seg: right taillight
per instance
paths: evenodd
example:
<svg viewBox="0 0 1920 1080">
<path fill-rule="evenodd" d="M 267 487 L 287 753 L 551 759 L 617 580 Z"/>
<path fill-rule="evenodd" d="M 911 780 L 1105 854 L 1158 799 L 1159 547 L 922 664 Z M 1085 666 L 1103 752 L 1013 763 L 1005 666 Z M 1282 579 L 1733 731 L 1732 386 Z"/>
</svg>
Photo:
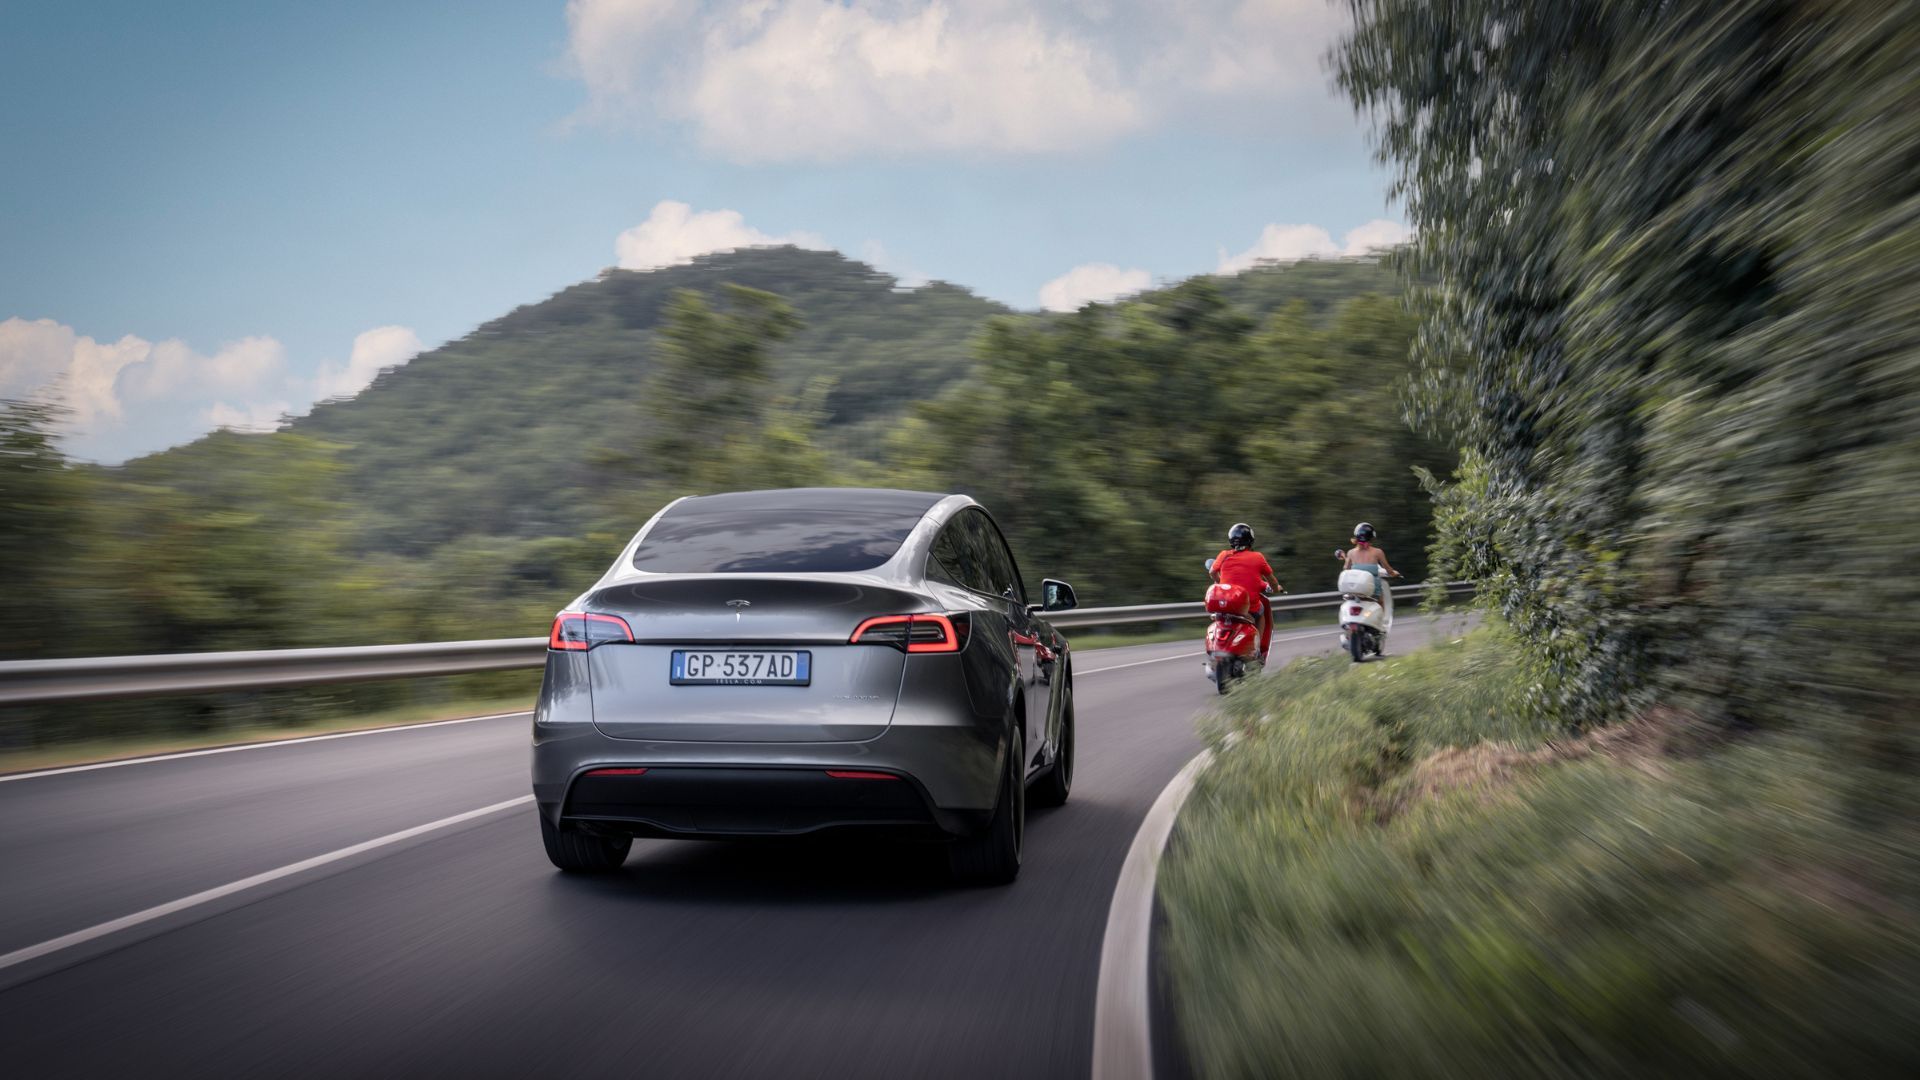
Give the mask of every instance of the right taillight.
<svg viewBox="0 0 1920 1080">
<path fill-rule="evenodd" d="M 549 637 L 549 649 L 561 651 L 584 651 L 598 645 L 613 642 L 631 643 L 634 639 L 630 627 L 625 620 L 617 616 L 593 613 L 563 612 L 555 617 Z"/>
<path fill-rule="evenodd" d="M 855 629 L 849 640 L 849 644 L 870 644 L 889 645 L 911 653 L 949 653 L 960 651 L 965 624 L 964 617 L 951 617 L 941 613 L 878 616 L 866 619 Z"/>
</svg>

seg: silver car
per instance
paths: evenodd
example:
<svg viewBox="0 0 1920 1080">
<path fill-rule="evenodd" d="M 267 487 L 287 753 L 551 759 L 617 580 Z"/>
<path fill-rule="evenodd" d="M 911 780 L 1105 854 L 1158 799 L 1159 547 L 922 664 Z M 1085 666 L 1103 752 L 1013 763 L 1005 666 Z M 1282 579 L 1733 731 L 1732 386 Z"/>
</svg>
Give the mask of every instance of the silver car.
<svg viewBox="0 0 1920 1080">
<path fill-rule="evenodd" d="M 1071 789 L 1075 748 L 1069 644 L 1043 616 L 1076 605 L 1071 586 L 1047 579 L 1040 602 L 1030 602 L 1014 557 L 993 519 L 969 497 L 891 490 L 820 488 L 735 493 L 679 499 L 643 526 L 605 575 L 555 618 L 534 724 L 533 784 L 547 855 L 562 871 L 593 872 L 619 868 L 634 837 L 715 838 L 808 834 L 833 828 L 943 839 L 956 877 L 985 884 L 1013 881 L 1021 862 L 1027 798 L 1063 804 Z"/>
</svg>

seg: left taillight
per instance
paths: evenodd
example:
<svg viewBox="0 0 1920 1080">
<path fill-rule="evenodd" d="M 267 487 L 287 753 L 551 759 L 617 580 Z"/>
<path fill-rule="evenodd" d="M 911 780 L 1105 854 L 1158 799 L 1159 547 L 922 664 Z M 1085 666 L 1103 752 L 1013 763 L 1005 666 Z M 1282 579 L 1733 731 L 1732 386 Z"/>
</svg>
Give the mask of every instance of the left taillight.
<svg viewBox="0 0 1920 1080">
<path fill-rule="evenodd" d="M 927 613 L 881 616 L 865 619 L 854 631 L 849 640 L 849 644 L 871 644 L 888 645 L 912 653 L 951 653 L 960 651 L 966 627 L 965 617 Z"/>
<path fill-rule="evenodd" d="M 563 612 L 556 616 L 550 633 L 549 649 L 561 651 L 585 651 L 598 645 L 614 642 L 632 642 L 634 638 L 631 629 L 624 619 L 617 616 L 594 613 Z"/>
</svg>

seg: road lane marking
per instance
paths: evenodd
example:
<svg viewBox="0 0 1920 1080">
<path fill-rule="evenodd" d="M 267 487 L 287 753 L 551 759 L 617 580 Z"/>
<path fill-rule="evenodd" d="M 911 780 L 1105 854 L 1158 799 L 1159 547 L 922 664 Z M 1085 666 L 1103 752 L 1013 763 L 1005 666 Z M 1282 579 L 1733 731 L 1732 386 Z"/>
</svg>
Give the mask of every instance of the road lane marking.
<svg viewBox="0 0 1920 1080">
<path fill-rule="evenodd" d="M 1192 789 L 1197 775 L 1211 762 L 1211 751 L 1201 750 L 1163 789 L 1142 821 L 1124 861 L 1109 910 L 1098 966 L 1091 1075 L 1094 1080 L 1151 1080 L 1154 1071 L 1150 1015 L 1150 976 L 1151 932 L 1158 862 L 1180 809 Z"/>
<path fill-rule="evenodd" d="M 150 763 L 362 736 L 528 716 L 530 711 L 516 712 L 361 729 L 350 731 L 239 744 L 91 763 L 0 775 L 0 783 L 49 776 Z"/>
<path fill-rule="evenodd" d="M 1115 665 L 1076 672 L 1077 677 L 1149 664 L 1182 659 L 1188 659 L 1206 655 L 1203 650 Z M 1338 631 L 1315 631 L 1272 637 L 1271 642 L 1302 640 L 1317 636 L 1338 636 Z"/>
<path fill-rule="evenodd" d="M 1076 672 L 1076 677 L 1083 677 L 1088 675 L 1174 660 L 1187 659 L 1204 655 L 1204 651 L 1196 651 L 1132 662 Z"/>
<path fill-rule="evenodd" d="M 529 794 L 392 833 L 219 886 L 17 950 L 0 956 L 0 971 L 157 919 L 370 851 L 533 802 L 533 796 Z"/>
</svg>

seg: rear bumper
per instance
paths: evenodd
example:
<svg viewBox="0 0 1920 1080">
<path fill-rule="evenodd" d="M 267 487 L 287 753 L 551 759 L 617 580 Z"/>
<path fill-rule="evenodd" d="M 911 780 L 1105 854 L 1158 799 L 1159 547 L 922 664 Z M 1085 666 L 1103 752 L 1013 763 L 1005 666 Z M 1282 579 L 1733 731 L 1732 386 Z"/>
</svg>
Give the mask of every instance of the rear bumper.
<svg viewBox="0 0 1920 1080">
<path fill-rule="evenodd" d="M 533 723 L 532 788 L 539 807 L 551 822 L 586 815 L 575 806 L 591 806 L 602 825 L 644 835 L 692 836 L 783 835 L 846 826 L 900 826 L 966 835 L 990 818 L 1002 775 L 1012 701 L 971 693 L 965 665 L 978 650 L 917 658 L 929 662 L 910 664 L 889 723 L 879 735 L 855 741 L 697 741 L 612 737 L 596 726 L 586 667 L 579 653 L 551 653 Z M 649 769 L 630 790 L 575 792 L 575 786 L 591 769 L 611 767 Z M 879 771 L 902 777 L 901 781 L 830 780 L 841 787 L 825 788 L 827 769 Z M 895 795 L 854 793 L 879 784 L 897 789 Z M 646 787 L 657 771 L 672 786 Z M 915 805 L 899 804 L 900 789 L 914 793 Z M 695 780 L 713 785 L 707 794 Z"/>
<path fill-rule="evenodd" d="M 556 808 L 556 819 L 588 824 L 607 831 L 643 837 L 710 838 L 799 835 L 839 829 L 875 830 L 930 838 L 970 833 L 983 824 L 973 812 L 943 811 L 933 805 L 920 784 L 904 775 L 863 768 L 864 777 L 836 777 L 819 768 L 767 767 L 649 766 L 644 774 L 596 775 L 590 769 L 576 776 Z"/>
</svg>

